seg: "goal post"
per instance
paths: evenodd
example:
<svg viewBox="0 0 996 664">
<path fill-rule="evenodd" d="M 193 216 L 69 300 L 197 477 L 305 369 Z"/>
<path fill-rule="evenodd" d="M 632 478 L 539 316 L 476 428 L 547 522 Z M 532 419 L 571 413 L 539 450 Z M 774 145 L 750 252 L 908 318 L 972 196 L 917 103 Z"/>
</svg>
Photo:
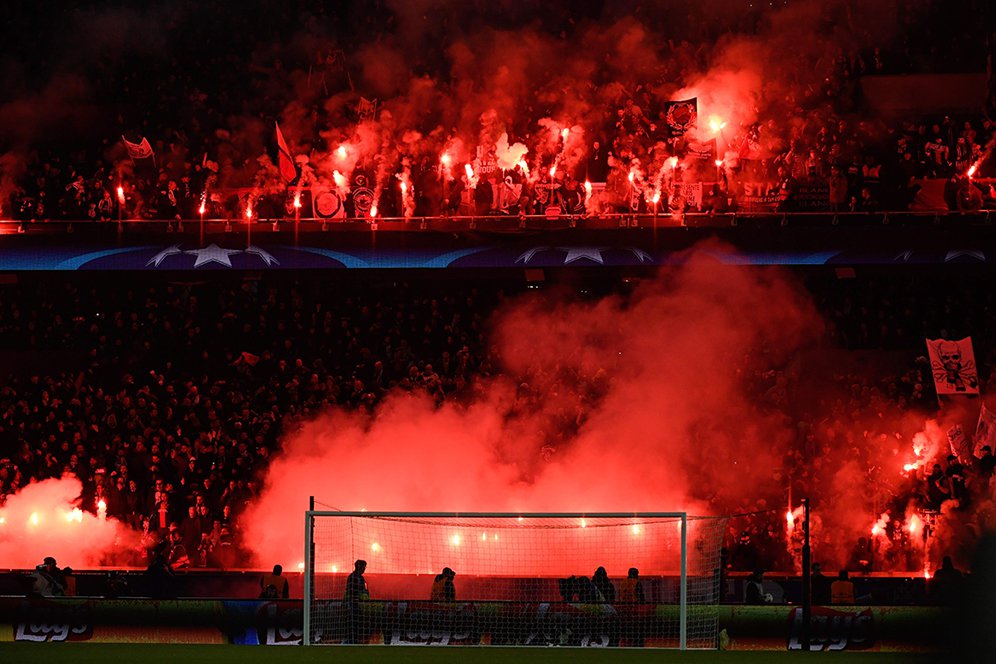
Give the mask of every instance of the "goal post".
<svg viewBox="0 0 996 664">
<path fill-rule="evenodd" d="M 721 544 L 725 528 L 724 518 L 690 516 L 684 512 L 593 513 L 481 513 L 309 511 L 305 515 L 303 644 L 382 644 L 531 645 L 692 648 L 717 647 Z"/>
</svg>

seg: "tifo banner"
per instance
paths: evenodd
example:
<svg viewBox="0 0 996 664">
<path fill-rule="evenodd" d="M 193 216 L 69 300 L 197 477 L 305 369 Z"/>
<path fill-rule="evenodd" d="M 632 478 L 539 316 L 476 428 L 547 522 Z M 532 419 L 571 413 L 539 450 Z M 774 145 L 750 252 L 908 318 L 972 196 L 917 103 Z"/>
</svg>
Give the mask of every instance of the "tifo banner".
<svg viewBox="0 0 996 664">
<path fill-rule="evenodd" d="M 934 340 L 926 340 L 937 395 L 979 395 L 977 370 L 970 336 L 956 341 L 940 339 Z"/>
</svg>

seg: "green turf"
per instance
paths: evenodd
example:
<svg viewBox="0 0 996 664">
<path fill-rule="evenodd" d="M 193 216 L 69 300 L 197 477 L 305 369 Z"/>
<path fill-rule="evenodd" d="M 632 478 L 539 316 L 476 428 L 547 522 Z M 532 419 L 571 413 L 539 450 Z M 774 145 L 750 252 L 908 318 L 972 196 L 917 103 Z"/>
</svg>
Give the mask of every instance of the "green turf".
<svg viewBox="0 0 996 664">
<path fill-rule="evenodd" d="M 115 662 L 142 664 L 279 664 L 293 662 L 331 664 L 389 663 L 420 664 L 534 664 L 580 663 L 607 664 L 626 662 L 650 662 L 703 664 L 717 662 L 728 664 L 752 664 L 766 662 L 797 662 L 801 659 L 842 664 L 853 662 L 861 664 L 929 663 L 930 657 L 897 653 L 873 653 L 839 652 L 833 654 L 788 652 L 702 651 L 681 653 L 676 651 L 543 648 L 455 647 L 394 647 L 360 646 L 356 647 L 226 646 L 107 644 L 0 644 L 0 664 L 107 664 Z"/>
</svg>

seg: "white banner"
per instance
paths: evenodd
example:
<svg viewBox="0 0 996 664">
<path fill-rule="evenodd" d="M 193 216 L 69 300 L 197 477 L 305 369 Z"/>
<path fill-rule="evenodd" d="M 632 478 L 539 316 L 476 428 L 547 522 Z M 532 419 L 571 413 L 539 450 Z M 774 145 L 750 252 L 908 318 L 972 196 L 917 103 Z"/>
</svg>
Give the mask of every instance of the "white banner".
<svg viewBox="0 0 996 664">
<path fill-rule="evenodd" d="M 943 340 L 926 340 L 937 395 L 979 395 L 977 368 L 975 362 L 971 336 L 957 341 Z"/>
</svg>

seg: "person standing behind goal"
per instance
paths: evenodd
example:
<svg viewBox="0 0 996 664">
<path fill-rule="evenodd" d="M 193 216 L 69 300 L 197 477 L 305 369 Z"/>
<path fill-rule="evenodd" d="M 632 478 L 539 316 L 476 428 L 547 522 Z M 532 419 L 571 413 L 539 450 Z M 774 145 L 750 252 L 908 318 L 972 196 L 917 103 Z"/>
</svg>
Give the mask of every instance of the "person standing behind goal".
<svg viewBox="0 0 996 664">
<path fill-rule="evenodd" d="M 368 563 L 364 560 L 355 560 L 354 569 L 347 578 L 344 598 L 348 612 L 348 643 L 358 644 L 360 601 L 369 599 L 369 593 L 363 575 Z"/>
</svg>

